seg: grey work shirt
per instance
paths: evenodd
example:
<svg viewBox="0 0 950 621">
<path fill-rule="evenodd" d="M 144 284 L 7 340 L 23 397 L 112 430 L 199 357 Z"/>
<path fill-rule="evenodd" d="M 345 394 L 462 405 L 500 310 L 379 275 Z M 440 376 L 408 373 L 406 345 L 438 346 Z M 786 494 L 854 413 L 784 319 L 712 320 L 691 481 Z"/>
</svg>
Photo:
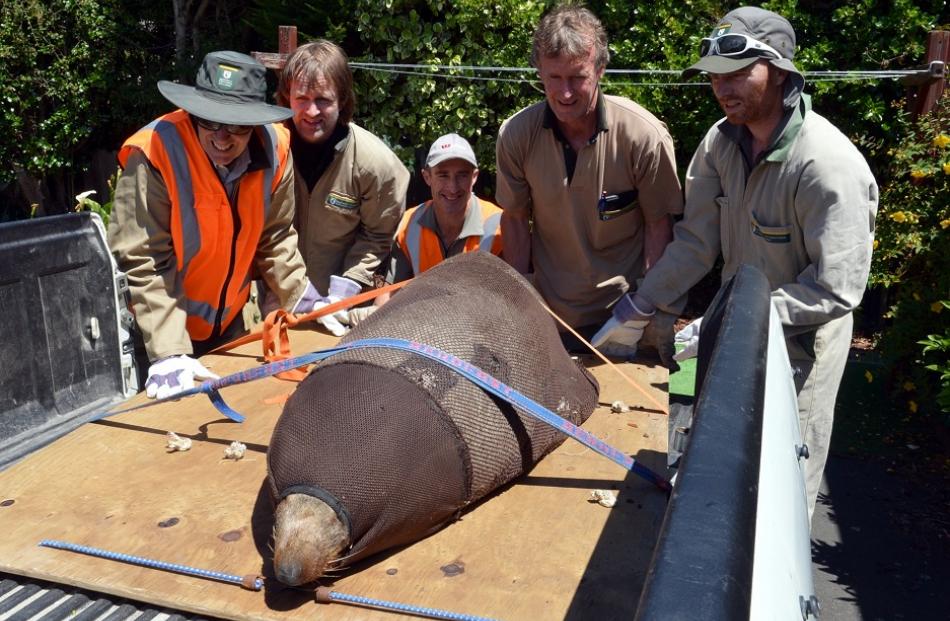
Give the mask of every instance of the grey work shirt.
<svg viewBox="0 0 950 621">
<path fill-rule="evenodd" d="M 761 270 L 770 281 L 773 302 L 788 336 L 805 332 L 852 311 L 862 299 L 869 271 L 879 190 L 867 163 L 851 141 L 827 120 L 810 109 L 810 98 L 804 95 L 781 133 L 760 160 L 751 166 L 743 154 L 737 129 L 724 119 L 711 128 L 695 152 L 687 172 L 684 219 L 674 226 L 674 238 L 659 262 L 647 274 L 638 292 L 664 311 L 712 268 L 721 252 L 724 262 L 723 281 L 734 275 L 740 263 L 750 264 Z"/>
</svg>

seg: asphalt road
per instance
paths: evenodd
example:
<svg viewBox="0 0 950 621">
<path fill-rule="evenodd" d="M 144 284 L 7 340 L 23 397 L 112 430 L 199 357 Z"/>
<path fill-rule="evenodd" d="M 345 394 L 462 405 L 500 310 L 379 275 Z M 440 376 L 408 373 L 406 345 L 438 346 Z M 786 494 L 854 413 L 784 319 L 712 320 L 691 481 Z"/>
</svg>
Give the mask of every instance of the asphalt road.
<svg viewBox="0 0 950 621">
<path fill-rule="evenodd" d="M 812 525 L 812 555 L 816 591 L 821 605 L 821 619 L 852 621 L 940 620 L 950 618 L 950 544 L 947 537 L 950 530 L 950 494 L 942 482 L 923 479 L 916 480 L 889 472 L 883 464 L 831 455 L 828 461 Z"/>
</svg>

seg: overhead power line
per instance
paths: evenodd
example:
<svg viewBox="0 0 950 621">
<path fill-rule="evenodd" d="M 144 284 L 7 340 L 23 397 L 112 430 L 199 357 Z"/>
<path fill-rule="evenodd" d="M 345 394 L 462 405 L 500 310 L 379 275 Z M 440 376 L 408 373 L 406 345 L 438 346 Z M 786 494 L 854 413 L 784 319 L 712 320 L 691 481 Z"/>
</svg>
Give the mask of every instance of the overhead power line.
<svg viewBox="0 0 950 621">
<path fill-rule="evenodd" d="M 355 69 L 400 75 L 458 80 L 537 84 L 536 69 L 529 67 L 515 67 L 459 65 L 385 63 L 353 61 L 349 64 Z M 810 82 L 826 82 L 888 80 L 899 79 L 917 73 L 917 70 L 820 70 L 802 72 Z M 608 76 L 679 76 L 682 70 L 666 69 L 606 69 Z M 619 85 L 658 87 L 707 86 L 703 81 L 684 82 L 680 81 L 623 81 L 609 80 L 610 84 Z M 526 74 L 532 77 L 513 78 L 509 77 L 475 75 L 469 75 L 465 73 L 475 73 Z"/>
</svg>

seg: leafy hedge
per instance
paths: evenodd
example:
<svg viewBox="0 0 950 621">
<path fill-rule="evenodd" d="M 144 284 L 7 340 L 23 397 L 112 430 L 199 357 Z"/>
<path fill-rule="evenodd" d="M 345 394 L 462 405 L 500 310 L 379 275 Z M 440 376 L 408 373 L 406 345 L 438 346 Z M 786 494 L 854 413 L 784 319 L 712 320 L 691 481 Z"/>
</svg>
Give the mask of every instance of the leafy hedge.
<svg viewBox="0 0 950 621">
<path fill-rule="evenodd" d="M 890 301 L 885 316 L 889 324 L 882 334 L 877 348 L 887 357 L 888 369 L 893 370 L 890 381 L 896 399 L 912 412 L 941 410 L 950 414 L 950 103 L 944 98 L 934 111 L 914 123 L 898 105 L 894 115 L 899 143 L 886 149 L 889 165 L 881 187 L 881 207 L 878 215 L 874 255 L 870 282 L 888 291 Z"/>
</svg>

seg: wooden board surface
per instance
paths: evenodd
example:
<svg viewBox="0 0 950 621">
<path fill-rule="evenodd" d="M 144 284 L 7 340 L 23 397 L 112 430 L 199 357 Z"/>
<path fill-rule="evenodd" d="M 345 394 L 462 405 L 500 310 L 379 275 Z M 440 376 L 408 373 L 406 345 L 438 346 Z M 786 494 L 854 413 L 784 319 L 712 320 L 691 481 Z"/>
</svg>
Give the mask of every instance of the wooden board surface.
<svg viewBox="0 0 950 621">
<path fill-rule="evenodd" d="M 233 574 L 269 574 L 272 507 L 265 487 L 267 442 L 282 407 L 279 400 L 295 388 L 291 383 L 270 378 L 222 390 L 227 403 L 248 417 L 242 425 L 227 420 L 201 395 L 87 424 L 0 473 L 0 571 L 71 585 L 198 614 L 231 619 L 393 619 L 398 615 L 345 604 L 315 605 L 309 592 L 282 588 L 271 579 L 264 592 L 252 592 L 230 585 L 37 546 L 41 539 L 53 539 Z M 447 528 L 416 544 L 366 560 L 328 585 L 337 592 L 500 619 L 589 619 L 632 618 L 666 505 L 665 495 L 650 484 L 569 438 L 523 479 L 493 495 Z M 612 369 L 593 360 L 588 365 L 601 384 L 601 404 L 584 428 L 664 475 L 668 418 Z M 255 342 L 223 355 L 208 355 L 202 360 L 221 375 L 258 365 L 261 346 Z M 667 374 L 663 368 L 623 363 L 621 369 L 665 405 Z M 292 331 L 293 351 L 297 354 L 332 345 L 335 338 L 313 331 Z M 164 435 L 170 430 L 194 440 L 191 451 L 167 454 Z M 620 502 L 611 510 L 587 501 L 593 489 L 616 489 Z M 247 457 L 237 462 L 223 459 L 224 450 L 233 439 L 248 445 Z M 628 413 L 611 413 L 609 405 L 617 399 L 637 408 Z"/>
</svg>

